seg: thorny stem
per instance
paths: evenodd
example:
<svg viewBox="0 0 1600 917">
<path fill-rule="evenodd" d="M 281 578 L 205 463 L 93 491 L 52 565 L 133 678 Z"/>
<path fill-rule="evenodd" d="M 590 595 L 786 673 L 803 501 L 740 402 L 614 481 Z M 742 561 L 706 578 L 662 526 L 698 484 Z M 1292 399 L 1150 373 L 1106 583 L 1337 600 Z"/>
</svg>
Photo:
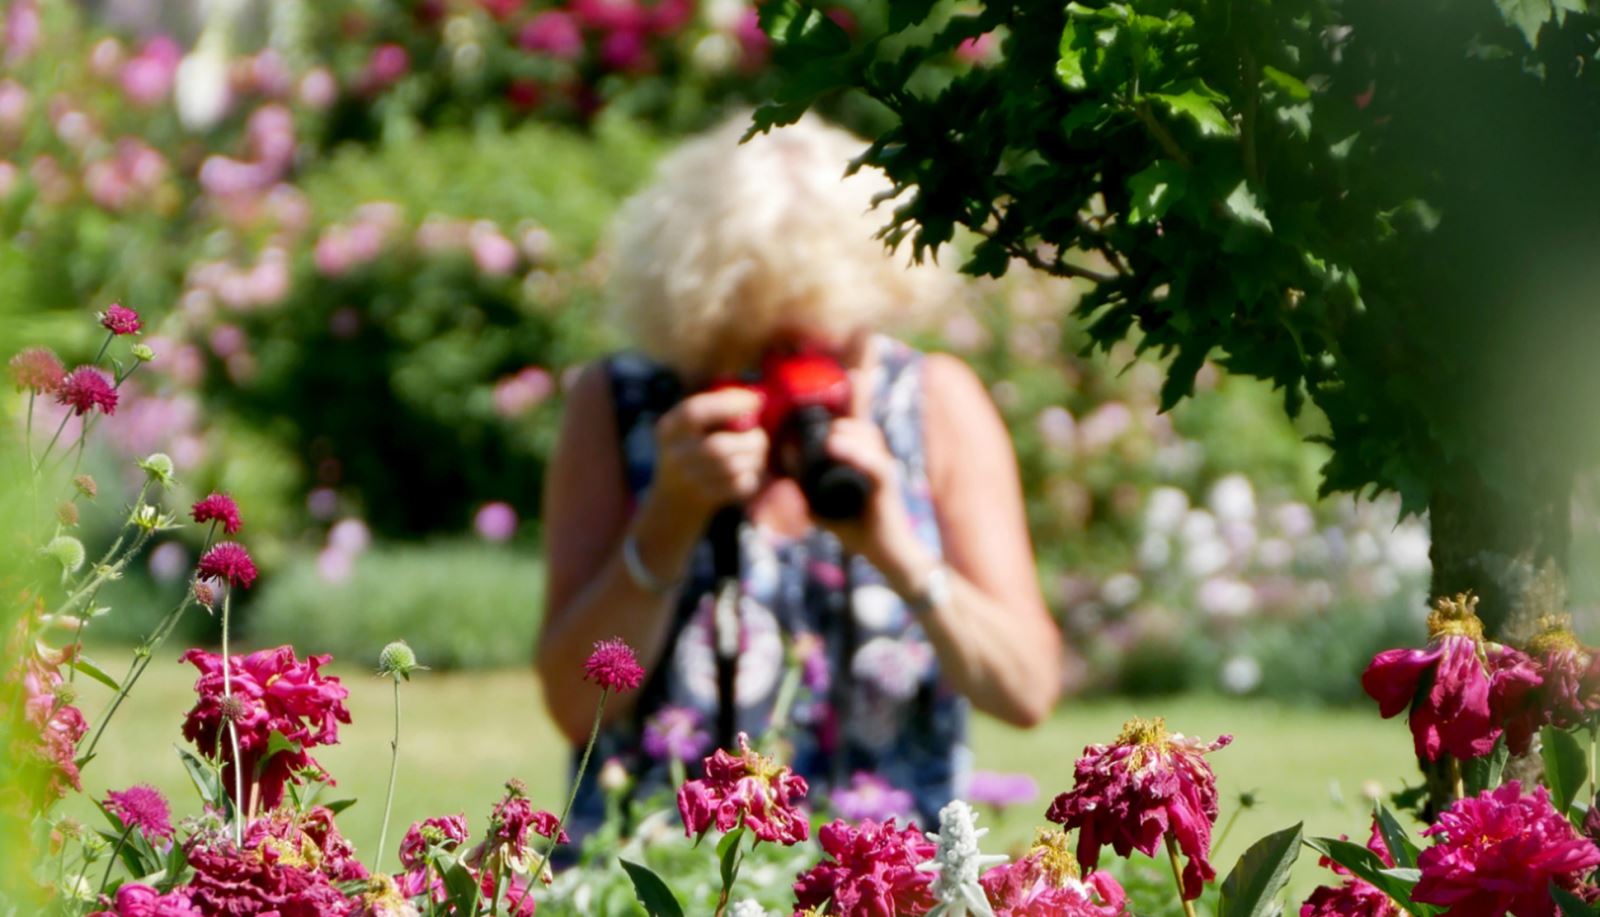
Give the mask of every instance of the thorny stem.
<svg viewBox="0 0 1600 917">
<path fill-rule="evenodd" d="M 398 745 L 401 719 L 400 712 L 400 678 L 396 675 L 392 677 L 394 689 L 394 734 L 391 744 L 391 768 L 383 820 L 374 863 L 376 868 L 381 870 L 383 856 L 392 809 L 392 805 L 395 792 L 398 766 Z"/>
<path fill-rule="evenodd" d="M 99 892 L 103 893 L 109 881 L 120 852 L 128 840 L 134 828 L 131 824 L 126 826 L 117 843 L 113 848 L 106 869 L 99 887 Z"/>
<path fill-rule="evenodd" d="M 605 703 L 610 693 L 609 689 L 603 689 L 597 704 L 595 717 L 589 738 L 574 777 L 567 801 L 552 837 L 532 875 L 531 881 L 542 881 L 543 872 L 563 831 L 588 764 L 600 730 Z"/>
<path fill-rule="evenodd" d="M 1172 871 L 1186 917 L 1197 917 L 1192 902 L 1184 895 L 1184 886 L 1179 856 L 1174 834 L 1169 831 L 1165 836 L 1166 846 Z"/>
</svg>

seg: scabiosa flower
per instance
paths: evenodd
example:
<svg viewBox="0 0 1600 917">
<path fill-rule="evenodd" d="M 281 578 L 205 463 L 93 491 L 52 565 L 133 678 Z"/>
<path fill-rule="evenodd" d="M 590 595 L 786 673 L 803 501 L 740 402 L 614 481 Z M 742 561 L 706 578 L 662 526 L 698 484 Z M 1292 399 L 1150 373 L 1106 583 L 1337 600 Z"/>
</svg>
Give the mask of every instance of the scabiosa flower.
<svg viewBox="0 0 1600 917">
<path fill-rule="evenodd" d="M 54 393 L 65 379 L 65 369 L 58 357 L 46 347 L 32 347 L 21 351 L 10 359 L 8 366 L 18 391 L 30 391 L 40 394 Z"/>
<path fill-rule="evenodd" d="M 726 833 L 743 824 L 756 838 L 788 846 L 805 840 L 809 837 L 809 822 L 799 807 L 809 789 L 805 779 L 750 748 L 747 735 L 738 735 L 739 755 L 735 757 L 720 748 L 704 761 L 704 779 L 687 781 L 678 791 L 677 800 L 687 837 L 701 836 L 713 826 Z"/>
<path fill-rule="evenodd" d="M 913 826 L 904 829 L 869 819 L 856 826 L 839 819 L 819 829 L 818 838 L 826 859 L 799 877 L 794 885 L 797 909 L 825 907 L 832 917 L 882 917 L 886 915 L 923 915 L 936 903 L 931 890 L 933 876 L 917 867 L 934 857 L 936 846 Z"/>
<path fill-rule="evenodd" d="M 693 708 L 680 706 L 665 706 L 646 720 L 642 736 L 642 748 L 653 760 L 688 762 L 701 758 L 711 743 L 710 737 L 705 729 L 701 714 Z"/>
<path fill-rule="evenodd" d="M 160 792 L 147 784 L 139 784 L 122 791 L 109 791 L 103 805 L 127 827 L 137 830 L 152 844 L 171 839 L 174 834 L 168 803 Z"/>
<path fill-rule="evenodd" d="M 143 327 L 140 317 L 136 311 L 125 307 L 119 304 L 112 304 L 99 316 L 101 325 L 115 335 L 119 336 L 137 333 Z"/>
<path fill-rule="evenodd" d="M 1498 788 L 1454 802 L 1424 834 L 1435 838 L 1435 844 L 1418 855 L 1421 878 L 1411 893 L 1413 901 L 1444 906 L 1446 917 L 1491 917 L 1508 913 L 1523 917 L 1556 914 L 1549 890 L 1551 883 L 1572 891 L 1580 884 L 1582 876 L 1600 863 L 1600 847 L 1576 834 L 1570 823 L 1551 805 L 1545 787 L 1537 787 L 1532 795 L 1523 795 L 1519 781 L 1510 781 Z"/>
<path fill-rule="evenodd" d="M 598 641 L 593 652 L 584 663 L 584 678 L 594 682 L 605 690 L 620 691 L 630 691 L 638 688 L 644 678 L 644 671 L 638 662 L 633 650 L 621 639 Z"/>
<path fill-rule="evenodd" d="M 202 523 L 214 521 L 221 523 L 224 533 L 230 535 L 235 534 L 242 526 L 242 521 L 237 504 L 232 497 L 226 494 L 214 492 L 192 505 L 191 515 L 195 522 Z"/>
<path fill-rule="evenodd" d="M 1133 718 L 1112 745 L 1089 745 L 1075 765 L 1074 788 L 1057 796 L 1045 816 L 1068 829 L 1079 829 L 1078 858 L 1087 867 L 1097 866 L 1100 846 L 1110 844 L 1121 857 L 1136 849 L 1153 857 L 1165 836 L 1171 834 L 1187 860 L 1183 873 L 1184 898 L 1198 898 L 1204 884 L 1216 876 L 1208 859 L 1211 830 L 1219 812 L 1214 774 L 1202 755 L 1227 746 L 1233 738 L 1227 734 L 1210 743 L 1167 732 L 1163 719 Z"/>
<path fill-rule="evenodd" d="M 115 413 L 118 403 L 118 394 L 111 381 L 102 371 L 90 366 L 82 366 L 67 374 L 55 391 L 56 399 L 59 403 L 73 408 L 75 414 L 81 416 L 96 408 L 109 416 Z"/>
<path fill-rule="evenodd" d="M 953 800 L 939 812 L 940 828 L 937 833 L 929 833 L 926 837 L 936 842 L 935 858 L 916 868 L 935 874 L 932 891 L 937 904 L 926 913 L 928 917 L 994 917 L 986 894 L 980 883 L 980 875 L 986 867 L 1005 862 L 1006 856 L 981 854 L 977 841 L 989 830 L 976 828 L 977 813 L 962 800 Z"/>
<path fill-rule="evenodd" d="M 251 586 L 258 574 L 253 561 L 244 547 L 234 542 L 223 542 L 214 546 L 201 557 L 197 569 L 198 578 L 225 581 L 232 586 L 247 588 Z"/>
<path fill-rule="evenodd" d="M 1119 883 L 1105 870 L 1098 871 L 1083 879 L 1066 832 L 1040 830 L 1036 832 L 1034 844 L 1023 858 L 1014 863 L 993 866 L 982 875 L 980 882 L 997 917 L 1121 917 L 1127 896 Z"/>
<path fill-rule="evenodd" d="M 1362 676 L 1363 689 L 1379 703 L 1382 717 L 1393 717 L 1410 706 L 1409 720 L 1417 756 L 1435 762 L 1443 752 L 1463 760 L 1489 754 L 1502 732 L 1502 725 L 1541 679 L 1525 656 L 1513 649 L 1483 642 L 1481 622 L 1475 614 L 1476 597 L 1464 594 L 1453 599 L 1440 598 L 1428 620 L 1430 642 L 1426 650 L 1396 649 L 1379 652 Z"/>
<path fill-rule="evenodd" d="M 204 913 L 192 903 L 185 889 L 177 889 L 165 895 L 160 894 L 154 887 L 137 883 L 126 883 L 118 888 L 113 909 L 94 912 L 88 917 L 204 917 Z"/>
<path fill-rule="evenodd" d="M 829 799 L 839 816 L 849 821 L 869 820 L 888 823 L 898 818 L 906 819 L 915 812 L 915 803 L 911 795 L 878 776 L 868 772 L 857 772 L 852 777 L 849 787 L 834 790 Z"/>
</svg>

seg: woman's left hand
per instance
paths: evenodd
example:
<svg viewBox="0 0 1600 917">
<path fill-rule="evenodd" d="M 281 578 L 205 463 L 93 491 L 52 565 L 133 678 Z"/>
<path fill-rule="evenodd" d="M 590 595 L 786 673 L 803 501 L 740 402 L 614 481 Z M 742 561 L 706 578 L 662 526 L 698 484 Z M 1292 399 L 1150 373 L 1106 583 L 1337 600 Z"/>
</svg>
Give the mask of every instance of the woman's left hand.
<svg viewBox="0 0 1600 917">
<path fill-rule="evenodd" d="M 858 417 L 844 417 L 833 421 L 827 442 L 828 453 L 836 460 L 862 471 L 871 484 L 871 491 L 861 517 L 849 520 L 816 519 L 816 523 L 834 534 L 846 551 L 863 556 L 884 574 L 893 588 L 902 592 L 918 584 L 935 562 L 918 537 L 904 501 L 899 464 L 889 449 L 882 431 L 873 421 Z"/>
</svg>

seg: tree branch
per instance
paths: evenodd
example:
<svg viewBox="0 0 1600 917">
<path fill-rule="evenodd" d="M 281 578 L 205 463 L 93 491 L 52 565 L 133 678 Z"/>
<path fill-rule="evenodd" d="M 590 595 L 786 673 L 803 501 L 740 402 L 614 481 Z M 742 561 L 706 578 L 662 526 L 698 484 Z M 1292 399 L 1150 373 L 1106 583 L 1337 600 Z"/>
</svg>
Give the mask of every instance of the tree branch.
<svg viewBox="0 0 1600 917">
<path fill-rule="evenodd" d="M 1192 161 L 1166 128 L 1156 118 L 1147 105 L 1141 102 L 1135 105 L 1133 110 L 1136 117 L 1147 129 L 1166 154 L 1182 168 L 1188 171 L 1192 166 Z"/>
</svg>

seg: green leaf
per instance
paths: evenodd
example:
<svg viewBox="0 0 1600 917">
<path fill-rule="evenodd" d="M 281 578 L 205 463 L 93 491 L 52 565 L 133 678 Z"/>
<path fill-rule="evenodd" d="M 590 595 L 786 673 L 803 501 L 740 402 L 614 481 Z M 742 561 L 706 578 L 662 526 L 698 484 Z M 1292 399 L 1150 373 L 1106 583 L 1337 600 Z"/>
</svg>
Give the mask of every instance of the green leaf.
<svg viewBox="0 0 1600 917">
<path fill-rule="evenodd" d="M 1375 818 L 1386 847 L 1397 866 L 1405 868 L 1415 868 L 1420 850 L 1410 838 L 1393 813 L 1379 802 L 1375 809 Z"/>
<path fill-rule="evenodd" d="M 1503 737 L 1488 756 L 1472 759 L 1462 762 L 1462 770 L 1464 787 L 1470 796 L 1500 786 L 1503 771 L 1509 757 L 1509 750 Z"/>
<path fill-rule="evenodd" d="M 646 910 L 648 917 L 684 917 L 681 906 L 665 882 L 654 872 L 647 867 L 624 859 L 618 859 L 633 883 L 638 901 Z"/>
<path fill-rule="evenodd" d="M 1186 182 L 1184 170 L 1174 162 L 1167 160 L 1159 160 L 1127 180 L 1130 197 L 1129 222 L 1134 224 L 1162 219 L 1174 201 L 1182 195 Z"/>
<path fill-rule="evenodd" d="M 1303 823 L 1260 838 L 1247 849 L 1222 883 L 1217 917 L 1264 917 L 1274 909 L 1276 897 L 1286 884 L 1292 867 L 1298 857 L 1303 840 Z"/>
<path fill-rule="evenodd" d="M 1543 25 L 1551 19 L 1554 12 L 1550 0 L 1495 0 L 1506 22 L 1521 31 L 1530 48 L 1537 48 L 1539 33 Z"/>
<path fill-rule="evenodd" d="M 1294 76 L 1269 65 L 1262 67 L 1262 76 L 1269 82 L 1297 101 L 1303 101 L 1311 98 L 1311 92 L 1304 82 Z"/>
<path fill-rule="evenodd" d="M 181 761 L 203 802 L 213 806 L 219 805 L 223 795 L 216 773 L 211 766 L 187 749 L 175 745 Z"/>
<path fill-rule="evenodd" d="M 1600 912 L 1590 907 L 1580 898 L 1571 892 L 1557 885 L 1552 881 L 1550 885 L 1550 892 L 1561 913 L 1562 917 L 1593 917 Z"/>
<path fill-rule="evenodd" d="M 106 686 L 115 692 L 120 690 L 120 684 L 89 657 L 79 656 L 71 664 L 73 668 Z"/>
<path fill-rule="evenodd" d="M 1550 790 L 1555 808 L 1566 815 L 1579 790 L 1588 777 L 1587 754 L 1569 731 L 1546 725 L 1541 731 L 1542 755 L 1545 771 L 1545 781 Z"/>
<path fill-rule="evenodd" d="M 442 870 L 447 895 L 451 901 L 455 914 L 474 914 L 478 912 L 478 905 L 482 890 L 478 881 L 464 865 L 457 861 L 452 861 L 448 868 Z"/>
<path fill-rule="evenodd" d="M 1225 101 L 1225 97 L 1206 86 L 1202 80 L 1188 80 L 1174 87 L 1175 92 L 1149 93 L 1146 97 L 1162 104 L 1173 116 L 1186 118 L 1193 122 L 1203 136 L 1231 136 L 1235 131 L 1233 124 L 1216 104 Z"/>
<path fill-rule="evenodd" d="M 926 20 L 938 4 L 938 0 L 889 0 L 889 32 L 899 32 Z"/>
<path fill-rule="evenodd" d="M 328 809 L 333 815 L 337 815 L 354 806 L 358 801 L 355 797 L 327 802 L 324 807 Z"/>
<path fill-rule="evenodd" d="M 1074 133 L 1086 127 L 1098 126 L 1106 121 L 1115 109 L 1099 102 L 1084 100 L 1073 105 L 1067 115 L 1062 119 L 1061 126 L 1063 134 L 1069 137 Z"/>
<path fill-rule="evenodd" d="M 1228 195 L 1224 202 L 1225 211 L 1235 219 L 1244 224 L 1271 231 L 1271 224 L 1264 210 L 1260 206 L 1254 193 L 1245 181 L 1241 181 Z"/>
<path fill-rule="evenodd" d="M 1358 844 L 1333 838 L 1313 838 L 1305 841 L 1306 845 L 1348 869 L 1357 877 L 1370 883 L 1396 901 L 1409 902 L 1411 889 L 1416 883 L 1414 870 L 1389 869 L 1374 852 Z M 1434 913 L 1436 909 L 1426 905 L 1412 904 L 1407 907 L 1415 917 Z"/>
<path fill-rule="evenodd" d="M 1064 28 L 1059 45 L 1059 56 L 1056 67 L 1056 75 L 1064 87 L 1073 91 L 1087 90 L 1087 74 L 1085 64 L 1085 55 L 1094 52 L 1096 41 L 1093 28 L 1080 20 L 1070 20 Z"/>
<path fill-rule="evenodd" d="M 723 889 L 731 889 L 737 864 L 739 846 L 744 834 L 745 827 L 741 826 L 723 836 L 717 846 L 717 853 L 720 866 L 720 872 Z"/>
</svg>

